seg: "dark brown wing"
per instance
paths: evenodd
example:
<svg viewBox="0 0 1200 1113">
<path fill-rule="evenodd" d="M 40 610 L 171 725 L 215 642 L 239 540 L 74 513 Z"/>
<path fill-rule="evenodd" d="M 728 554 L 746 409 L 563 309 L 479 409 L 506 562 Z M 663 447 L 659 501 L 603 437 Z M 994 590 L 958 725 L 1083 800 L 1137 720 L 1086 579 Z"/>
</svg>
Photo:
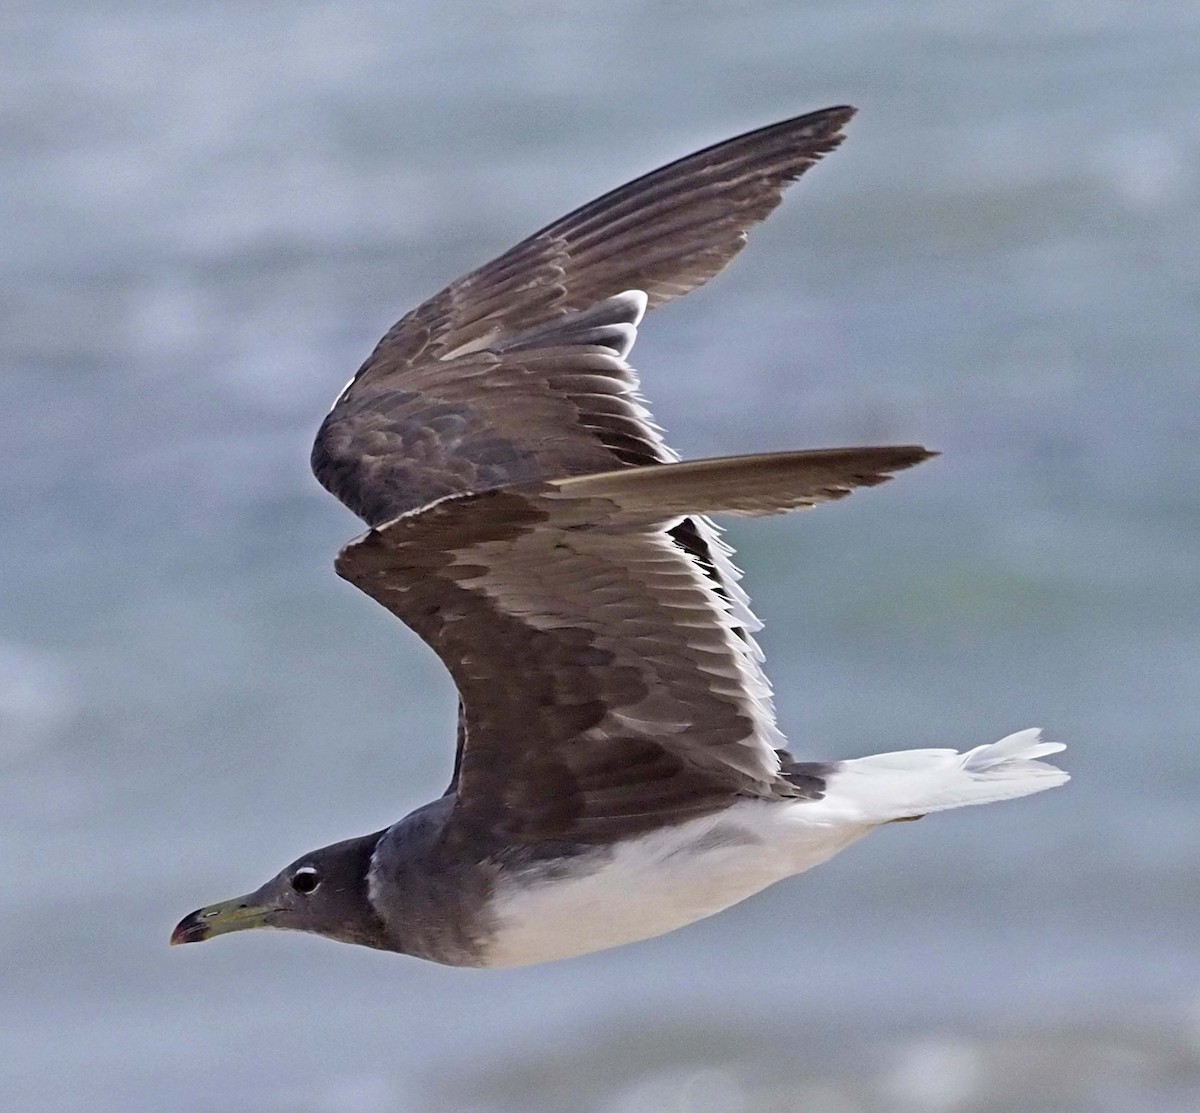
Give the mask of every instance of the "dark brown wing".
<svg viewBox="0 0 1200 1113">
<path fill-rule="evenodd" d="M 841 130 L 856 110 L 841 105 L 776 123 L 711 146 L 671 163 L 614 190 L 550 224 L 494 260 L 457 281 L 402 319 L 387 333 L 358 375 L 365 384 L 421 359 L 442 359 L 460 350 L 489 347 L 496 337 L 522 331 L 630 289 L 646 291 L 651 309 L 695 289 L 716 275 L 745 244 L 747 230 L 764 219 L 779 204 L 784 188 L 844 139 Z"/>
<path fill-rule="evenodd" d="M 478 352 L 443 361 L 422 361 L 385 383 L 354 388 L 326 419 L 314 446 L 313 466 L 323 484 L 368 523 L 375 525 L 447 495 L 555 476 L 607 470 L 617 463 L 655 462 L 670 457 L 638 396 L 636 375 L 623 359 L 645 301 L 641 294 L 631 294 L 604 301 L 586 313 L 561 319 L 555 331 L 540 330 L 528 343 L 513 339 L 502 350 Z M 602 323 L 576 328 L 580 316 Z"/>
<path fill-rule="evenodd" d="M 820 790 L 810 780 L 781 778 L 777 733 L 761 675 L 713 581 L 670 537 L 669 526 L 691 512 L 772 513 L 840 498 L 856 486 L 875 484 L 930 455 L 915 446 L 779 454 L 643 467 L 449 498 L 380 527 L 342 550 L 337 571 L 409 624 L 438 654 L 452 674 L 463 702 L 465 736 L 455 810 L 458 821 L 515 841 L 605 842 L 717 809 L 736 797 L 799 795 Z"/>
<path fill-rule="evenodd" d="M 744 245 L 747 230 L 775 209 L 786 186 L 838 144 L 854 109 L 837 107 L 770 125 L 673 162 L 578 209 L 442 291 L 396 324 L 378 345 L 324 422 L 313 449 L 313 469 L 322 484 L 372 525 L 448 493 L 610 467 L 616 462 L 645 463 L 671 458 L 660 443 L 629 432 L 627 401 L 635 395 L 632 372 L 560 363 L 557 348 L 593 345 L 623 358 L 642 310 L 686 293 L 712 278 Z M 596 371 L 610 382 L 580 387 L 578 376 Z M 630 326 L 622 347 L 612 329 Z M 643 291 L 641 300 L 616 297 L 626 291 Z M 600 328 L 599 344 L 587 332 Z"/>
<path fill-rule="evenodd" d="M 620 188 L 561 219 L 451 286 L 408 315 L 385 336 L 321 426 L 313 451 L 313 469 L 321 483 L 372 526 L 447 495 L 553 476 L 565 476 L 674 459 L 637 394 L 637 376 L 624 361 L 643 309 L 682 295 L 715 275 L 744 244 L 746 231 L 778 205 L 785 186 L 843 140 L 839 129 L 854 115 L 851 108 L 832 108 L 769 126 L 695 153 Z M 758 627 L 716 528 L 701 518 L 685 518 L 669 532 L 679 551 L 697 562 L 733 613 L 748 655 L 745 664 L 769 717 L 771 700 L 750 633 Z M 466 722 L 460 722 L 455 789 Z M 643 298 L 621 294 L 628 290 L 644 290 Z"/>
</svg>

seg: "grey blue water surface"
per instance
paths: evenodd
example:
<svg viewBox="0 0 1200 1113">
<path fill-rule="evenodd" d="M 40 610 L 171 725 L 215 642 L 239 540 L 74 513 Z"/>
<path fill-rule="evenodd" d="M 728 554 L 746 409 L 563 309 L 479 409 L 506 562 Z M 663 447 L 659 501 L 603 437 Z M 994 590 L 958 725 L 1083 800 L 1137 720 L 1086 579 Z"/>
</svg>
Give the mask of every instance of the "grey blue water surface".
<svg viewBox="0 0 1200 1113">
<path fill-rule="evenodd" d="M 879 0 L 554 3 L 15 0 L 0 15 L 0 863 L 0 1108 L 37 1113 L 577 1113 L 1183 1113 L 1200 1107 L 1200 9 L 1192 2 Z M 769 120 L 842 101 L 862 108 L 844 147 L 810 174 L 718 282 L 649 318 L 634 355 L 659 419 L 686 455 L 879 441 L 922 441 L 945 455 L 893 483 L 810 515 L 733 529 L 759 612 L 783 725 L 799 752 L 834 757 L 919 745 L 975 746 L 1032 724 L 1069 743 L 1070 786 L 1037 798 L 901 824 L 737 909 L 660 940 L 539 969 L 464 973 L 299 936 L 253 934 L 171 952 L 166 935 L 182 912 L 255 885 L 303 849 L 378 828 L 442 790 L 451 761 L 453 690 L 431 654 L 386 613 L 333 576 L 331 559 L 358 524 L 308 476 L 307 447 L 332 398 L 392 319 L 445 282 L 568 208 L 669 158 Z"/>
</svg>

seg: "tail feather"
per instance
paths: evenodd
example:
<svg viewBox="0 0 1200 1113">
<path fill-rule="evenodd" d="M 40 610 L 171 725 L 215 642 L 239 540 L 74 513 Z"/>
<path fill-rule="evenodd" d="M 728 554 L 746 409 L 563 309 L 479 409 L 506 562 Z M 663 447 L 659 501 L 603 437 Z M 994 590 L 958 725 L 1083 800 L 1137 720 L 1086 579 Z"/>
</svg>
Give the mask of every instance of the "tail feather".
<svg viewBox="0 0 1200 1113">
<path fill-rule="evenodd" d="M 947 749 L 912 750 L 870 756 L 841 762 L 830 779 L 826 798 L 833 795 L 865 823 L 880 823 L 927 814 L 934 811 L 1017 798 L 1053 788 L 1069 780 L 1069 773 L 1038 759 L 1065 749 L 1064 744 L 1041 741 L 1039 729 L 1027 729 L 963 753 Z"/>
<path fill-rule="evenodd" d="M 1030 728 L 1010 735 L 994 743 L 978 747 L 963 755 L 963 766 L 970 772 L 979 772 L 995 769 L 1008 763 L 1032 761 L 1041 757 L 1064 751 L 1066 747 L 1063 743 L 1041 741 L 1039 728 Z M 1042 768 L 1061 773 L 1056 767 L 1036 763 Z"/>
</svg>

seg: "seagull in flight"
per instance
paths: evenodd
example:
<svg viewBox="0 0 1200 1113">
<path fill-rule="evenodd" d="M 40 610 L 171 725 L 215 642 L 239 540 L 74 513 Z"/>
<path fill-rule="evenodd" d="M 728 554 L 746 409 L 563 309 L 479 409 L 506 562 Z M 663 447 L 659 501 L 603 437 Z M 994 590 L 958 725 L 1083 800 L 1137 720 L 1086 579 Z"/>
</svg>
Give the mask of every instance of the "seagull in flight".
<svg viewBox="0 0 1200 1113">
<path fill-rule="evenodd" d="M 453 676 L 460 699 L 454 770 L 446 793 L 385 829 L 303 854 L 253 893 L 189 913 L 174 930 L 172 944 L 253 928 L 292 929 L 455 966 L 506 967 L 566 958 L 659 935 L 708 916 L 826 860 L 881 825 L 951 808 L 1021 797 L 1064 783 L 1068 774 L 1038 759 L 1064 748 L 1029 729 L 969 750 L 917 749 L 833 762 L 795 761 L 778 728 L 754 633 L 759 627 L 711 515 L 757 516 L 809 508 L 879 483 L 935 454 L 913 445 L 805 450 L 680 462 L 653 422 L 628 359 L 644 314 L 708 282 L 743 248 L 748 231 L 775 210 L 786 187 L 839 145 L 853 108 L 833 107 L 751 131 L 666 165 L 584 205 L 437 293 L 390 329 L 339 397 L 317 433 L 311 461 L 317 479 L 370 527 L 337 555 L 336 572 L 392 612 L 432 648 Z"/>
</svg>

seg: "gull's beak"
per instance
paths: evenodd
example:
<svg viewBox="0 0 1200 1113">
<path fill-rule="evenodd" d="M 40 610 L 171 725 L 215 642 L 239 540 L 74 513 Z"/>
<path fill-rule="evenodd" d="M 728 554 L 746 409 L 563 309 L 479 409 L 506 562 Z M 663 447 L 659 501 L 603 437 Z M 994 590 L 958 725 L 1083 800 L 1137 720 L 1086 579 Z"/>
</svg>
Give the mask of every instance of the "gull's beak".
<svg viewBox="0 0 1200 1113">
<path fill-rule="evenodd" d="M 171 945 L 202 941 L 217 935 L 235 931 L 268 926 L 266 917 L 279 910 L 260 904 L 257 899 L 258 893 L 198 909 L 187 916 L 175 927 L 170 938 Z"/>
</svg>

